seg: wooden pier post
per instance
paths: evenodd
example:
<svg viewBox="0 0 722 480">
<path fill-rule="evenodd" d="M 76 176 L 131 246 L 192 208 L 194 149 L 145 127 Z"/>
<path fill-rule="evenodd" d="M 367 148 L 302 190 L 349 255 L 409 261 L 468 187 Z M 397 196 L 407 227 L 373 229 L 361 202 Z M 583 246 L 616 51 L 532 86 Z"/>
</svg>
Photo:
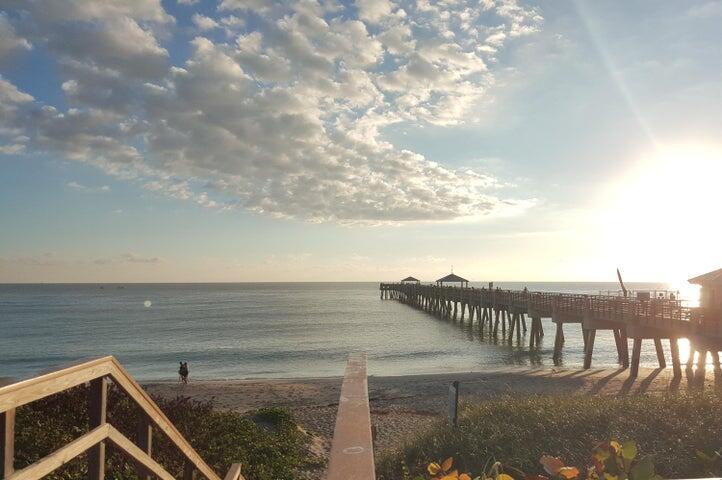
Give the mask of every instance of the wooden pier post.
<svg viewBox="0 0 722 480">
<path fill-rule="evenodd" d="M 586 334 L 586 338 L 587 338 L 585 355 L 584 362 L 584 369 L 588 369 L 591 368 L 592 358 L 594 345 L 596 334 L 596 329 L 588 329 Z"/>
<path fill-rule="evenodd" d="M 658 336 L 654 340 L 657 357 L 660 368 L 666 368 L 666 362 L 662 345 L 661 340 Z"/>
<path fill-rule="evenodd" d="M 556 365 L 561 357 L 561 353 L 564 341 L 563 327 L 563 323 L 559 320 L 556 324 L 556 333 L 554 347 L 553 359 Z"/>
<path fill-rule="evenodd" d="M 642 338 L 635 337 L 633 341 L 633 348 L 631 364 L 630 375 L 632 377 L 637 377 L 638 375 L 640 359 L 641 352 Z"/>
<path fill-rule="evenodd" d="M 679 351 L 678 340 L 675 336 L 670 339 L 670 350 L 672 359 L 673 371 L 675 377 L 680 377 L 682 374 L 681 367 L 681 363 Z"/>
</svg>

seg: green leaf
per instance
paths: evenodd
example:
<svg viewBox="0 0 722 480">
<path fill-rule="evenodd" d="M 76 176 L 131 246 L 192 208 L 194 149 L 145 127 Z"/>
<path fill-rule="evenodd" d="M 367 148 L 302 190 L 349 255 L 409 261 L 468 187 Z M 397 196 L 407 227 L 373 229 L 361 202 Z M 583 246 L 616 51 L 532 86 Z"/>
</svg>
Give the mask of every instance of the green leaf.
<svg viewBox="0 0 722 480">
<path fill-rule="evenodd" d="M 710 462 L 714 460 L 714 458 L 701 451 L 697 451 L 696 454 L 699 459 L 706 462 Z"/>
<path fill-rule="evenodd" d="M 643 457 L 633 466 L 631 470 L 630 475 L 631 480 L 652 480 L 655 476 L 655 471 L 653 461 L 653 456 L 648 455 Z"/>
<path fill-rule="evenodd" d="M 630 440 L 623 443 L 621 449 L 622 457 L 626 460 L 630 461 L 634 459 L 637 455 L 637 446 L 636 441 Z"/>
</svg>

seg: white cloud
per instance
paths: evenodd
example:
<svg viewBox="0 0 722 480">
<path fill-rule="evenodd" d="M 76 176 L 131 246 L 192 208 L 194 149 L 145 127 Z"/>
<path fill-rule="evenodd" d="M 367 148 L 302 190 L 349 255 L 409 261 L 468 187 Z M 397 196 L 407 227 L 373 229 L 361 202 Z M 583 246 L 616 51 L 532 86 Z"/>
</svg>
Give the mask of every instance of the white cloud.
<svg viewBox="0 0 722 480">
<path fill-rule="evenodd" d="M 0 101 L 9 107 L 12 104 L 16 104 L 30 102 L 34 100 L 32 96 L 24 92 L 21 92 L 17 87 L 0 76 Z"/>
<path fill-rule="evenodd" d="M 70 22 L 68 14 L 53 7 L 46 13 L 34 7 L 27 21 L 34 24 L 37 38 L 47 42 L 50 51 L 58 57 L 64 92 L 71 107 L 67 112 L 42 104 L 0 78 L 0 112 L 5 114 L 0 135 L 9 144 L 22 144 L 26 150 L 50 152 L 95 166 L 112 175 L 136 181 L 148 191 L 198 203 L 209 208 L 244 208 L 264 214 L 308 220 L 373 223 L 474 218 L 529 204 L 499 197 L 498 180 L 473 170 L 450 168 L 411 151 L 397 149 L 383 138 L 383 128 L 401 121 L 419 125 L 453 125 L 465 122 L 494 79 L 488 60 L 513 37 L 528 34 L 540 27 L 539 13 L 505 0 L 484 7 L 495 12 L 497 17 L 484 16 L 468 1 L 395 5 L 389 2 L 359 1 L 357 9 L 332 2 L 318 4 L 303 0 L 286 5 L 250 0 L 223 0 L 218 10 L 234 12 L 213 18 L 196 13 L 192 19 L 200 30 L 224 27 L 227 41 L 199 37 L 192 40 L 190 57 L 183 63 L 170 67 L 168 53 L 159 40 L 159 26 L 174 22 L 157 2 L 134 0 L 135 7 L 95 5 L 78 14 L 79 21 Z M 67 0 L 69 10 L 85 3 Z M 249 11 L 253 11 L 254 22 L 245 21 Z M 22 135 L 23 142 L 10 141 Z"/>
<path fill-rule="evenodd" d="M 51 2 L 32 1 L 24 3 L 23 7 L 31 12 L 35 20 L 41 22 L 70 22 L 115 19 L 121 17 L 133 18 L 137 20 L 162 23 L 173 22 L 173 17 L 166 13 L 161 4 L 160 0 L 131 0 L 117 1 L 77 0 L 55 0 Z"/>
<path fill-rule="evenodd" d="M 71 181 L 66 183 L 66 187 L 73 190 L 86 193 L 103 193 L 111 191 L 111 187 L 109 185 L 105 185 L 94 187 L 81 184 L 75 181 Z"/>
<path fill-rule="evenodd" d="M 204 15 L 203 15 L 197 13 L 192 16 L 192 20 L 198 29 L 202 31 L 211 30 L 219 27 L 219 24 L 213 19 Z"/>
<path fill-rule="evenodd" d="M 391 14 L 393 4 L 388 0 L 356 0 L 355 4 L 358 10 L 358 15 L 360 19 L 372 23 L 377 23 Z"/>
<path fill-rule="evenodd" d="M 692 17 L 701 18 L 712 18 L 722 16 L 722 1 L 716 0 L 718 1 L 707 1 L 693 6 L 688 9 L 687 14 Z"/>
<path fill-rule="evenodd" d="M 270 9 L 269 4 L 266 0 L 222 0 L 219 6 L 219 10 L 242 10 L 263 12 Z"/>
<path fill-rule="evenodd" d="M 25 145 L 17 143 L 13 143 L 15 144 L 0 145 L 0 154 L 6 154 L 10 155 L 22 153 L 25 149 Z"/>
<path fill-rule="evenodd" d="M 33 47 L 28 40 L 17 35 L 15 29 L 4 13 L 0 12 L 0 59 L 10 54 L 19 50 L 29 50 Z"/>
</svg>

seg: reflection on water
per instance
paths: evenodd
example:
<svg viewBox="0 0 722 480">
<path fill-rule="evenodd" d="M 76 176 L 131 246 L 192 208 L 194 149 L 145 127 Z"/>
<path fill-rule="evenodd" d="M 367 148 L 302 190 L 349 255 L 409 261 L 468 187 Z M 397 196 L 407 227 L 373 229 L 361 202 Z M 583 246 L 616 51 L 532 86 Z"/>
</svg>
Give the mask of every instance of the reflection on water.
<svg viewBox="0 0 722 480">
<path fill-rule="evenodd" d="M 192 378 L 244 378 L 342 375 L 347 352 L 364 349 L 369 355 L 369 372 L 374 375 L 395 375 L 434 372 L 483 370 L 512 366 L 551 366 L 555 327 L 549 319 L 543 319 L 544 336 L 539 348 L 530 352 L 528 333 L 519 341 L 490 338 L 488 332 L 473 326 L 442 320 L 395 301 L 379 300 L 378 283 L 266 284 L 126 285 L 68 285 L 0 286 L 0 376 L 25 377 L 51 367 L 89 357 L 114 354 L 140 379 L 175 379 L 177 362 L 188 360 Z M 617 288 L 615 283 L 515 283 L 497 283 L 502 288 L 591 293 Z M 583 360 L 582 328 L 577 324 L 567 324 L 562 361 L 566 367 L 581 367 Z M 594 367 L 617 367 L 617 354 L 612 332 L 599 331 L 595 340 Z M 643 341 L 642 365 L 657 366 L 653 341 Z M 634 289 L 662 289 L 671 287 L 663 284 L 629 284 Z M 685 340 L 679 343 L 683 361 L 688 357 L 689 346 Z"/>
</svg>

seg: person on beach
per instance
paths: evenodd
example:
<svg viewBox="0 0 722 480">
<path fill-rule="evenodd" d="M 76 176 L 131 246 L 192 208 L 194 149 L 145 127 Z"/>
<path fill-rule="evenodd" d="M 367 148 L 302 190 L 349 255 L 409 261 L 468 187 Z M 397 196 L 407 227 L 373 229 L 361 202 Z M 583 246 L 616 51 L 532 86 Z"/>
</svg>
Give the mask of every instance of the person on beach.
<svg viewBox="0 0 722 480">
<path fill-rule="evenodd" d="M 187 384 L 188 382 L 188 377 L 189 371 L 187 362 L 182 362 L 181 360 L 179 370 L 180 381 L 181 380 L 183 384 Z"/>
</svg>

